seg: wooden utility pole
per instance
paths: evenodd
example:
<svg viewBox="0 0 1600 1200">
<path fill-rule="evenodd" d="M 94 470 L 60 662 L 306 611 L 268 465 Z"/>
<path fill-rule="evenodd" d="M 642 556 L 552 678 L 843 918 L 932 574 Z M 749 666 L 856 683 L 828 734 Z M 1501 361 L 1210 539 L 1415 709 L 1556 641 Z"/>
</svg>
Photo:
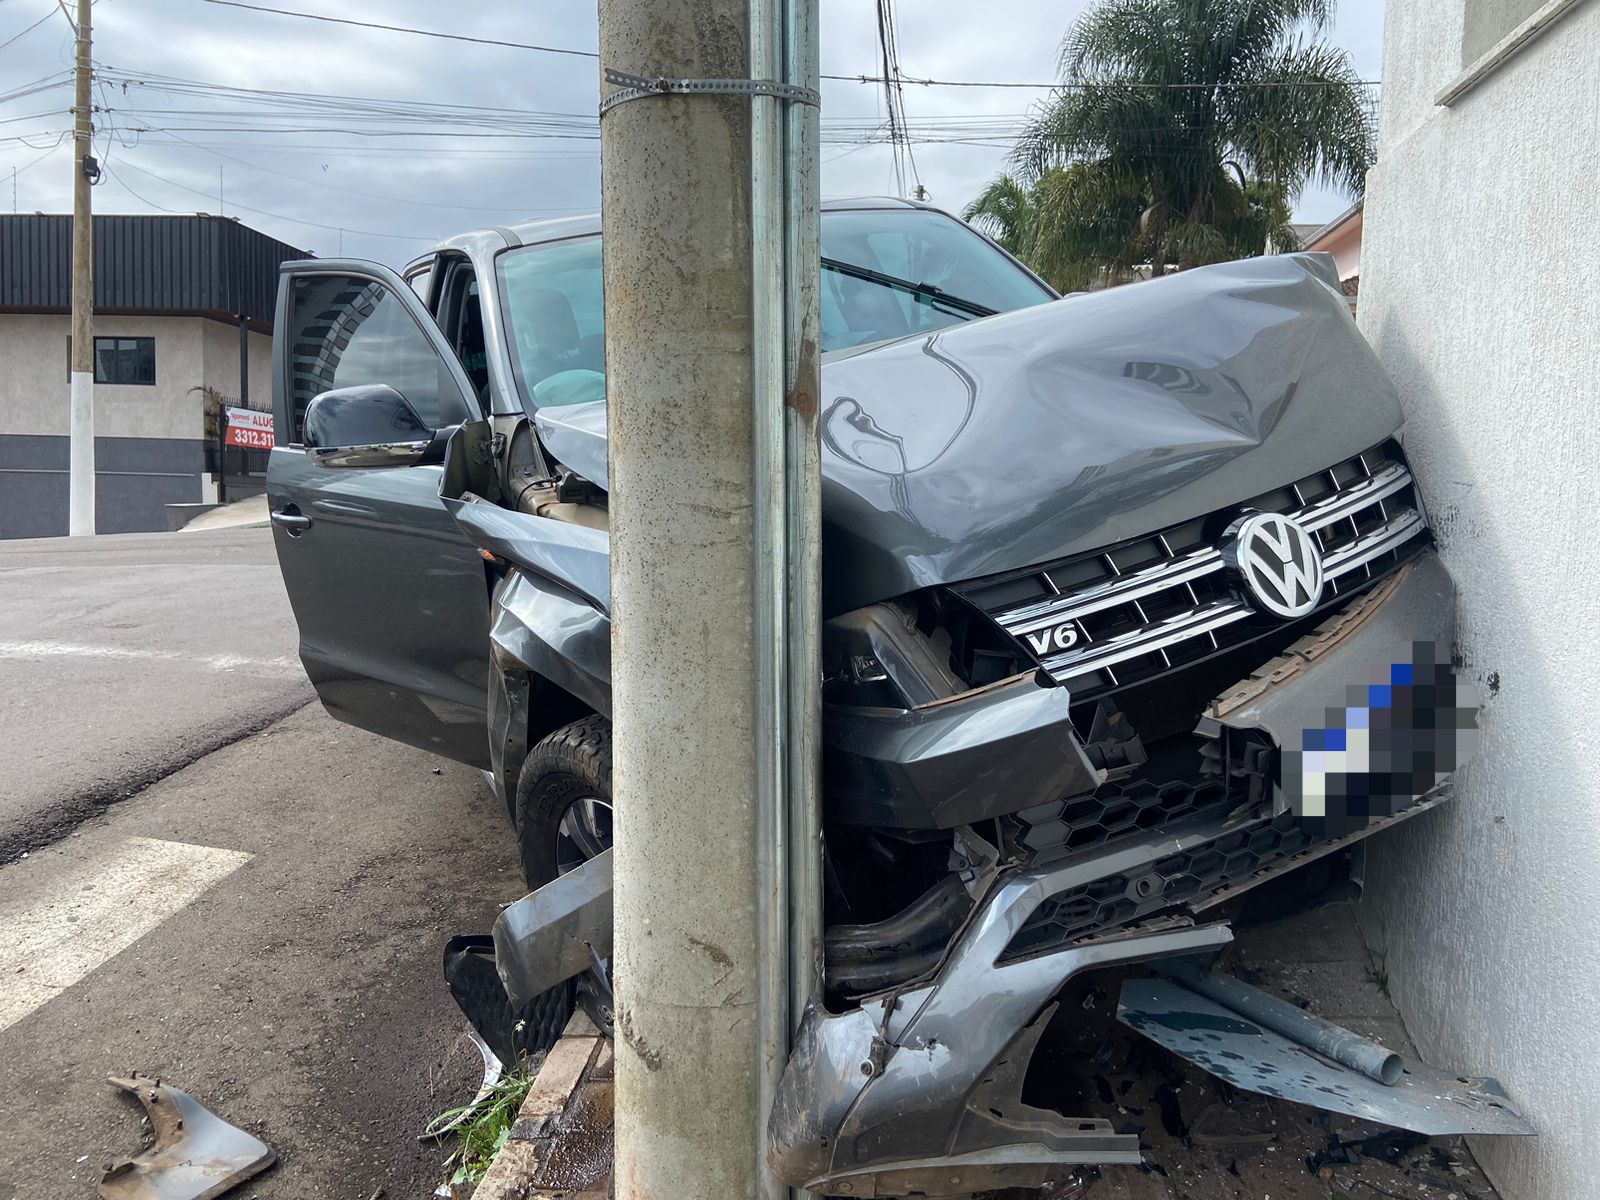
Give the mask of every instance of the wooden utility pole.
<svg viewBox="0 0 1600 1200">
<path fill-rule="evenodd" d="M 93 165 L 91 98 L 91 0 L 77 0 L 75 87 L 74 188 L 71 305 L 69 532 L 71 536 L 93 535 L 95 531 L 95 463 L 93 389 L 93 240 L 91 184 L 99 169 Z"/>
</svg>

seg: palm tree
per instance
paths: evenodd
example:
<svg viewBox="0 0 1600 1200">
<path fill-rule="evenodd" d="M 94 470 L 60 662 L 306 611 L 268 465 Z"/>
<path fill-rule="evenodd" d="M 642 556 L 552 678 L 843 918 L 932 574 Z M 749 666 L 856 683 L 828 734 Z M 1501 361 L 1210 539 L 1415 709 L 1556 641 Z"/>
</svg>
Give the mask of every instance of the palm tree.
<svg viewBox="0 0 1600 1200">
<path fill-rule="evenodd" d="M 1014 256 L 1031 263 L 1037 259 L 1038 184 L 1026 185 L 1010 174 L 1002 173 L 962 212 L 963 219 L 980 226 L 997 243 Z"/>
<path fill-rule="evenodd" d="M 1317 180 L 1359 197 L 1375 154 L 1373 119 L 1348 54 L 1319 40 L 1333 16 L 1334 0 L 1102 0 L 1067 32 L 1059 58 L 1064 87 L 1036 111 L 1013 155 L 1014 172 L 993 184 L 967 211 L 982 227 L 1022 236 L 1026 259 L 1059 286 L 1120 277 L 1147 263 L 1152 274 L 1262 252 L 1270 239 L 1281 248 L 1294 245 L 1287 228 L 1290 203 L 1308 181 Z M 1025 207 L 1006 197 L 1028 198 Z"/>
</svg>

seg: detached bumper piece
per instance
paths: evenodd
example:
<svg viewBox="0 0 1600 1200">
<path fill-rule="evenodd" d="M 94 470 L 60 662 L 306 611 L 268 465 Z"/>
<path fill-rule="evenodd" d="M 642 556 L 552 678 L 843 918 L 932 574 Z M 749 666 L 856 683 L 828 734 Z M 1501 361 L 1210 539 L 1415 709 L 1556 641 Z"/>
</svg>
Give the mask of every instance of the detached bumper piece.
<svg viewBox="0 0 1600 1200">
<path fill-rule="evenodd" d="M 493 927 L 494 960 L 501 980 L 514 1007 L 526 1006 L 555 987 L 597 966 L 611 955 L 612 927 L 612 852 L 610 848 L 503 909 Z"/>
<path fill-rule="evenodd" d="M 1432 553 L 1422 553 L 1210 708 L 1200 731 L 1217 739 L 1222 765 L 1233 761 L 1229 738 L 1283 750 L 1284 771 L 1244 802 L 1215 787 L 1188 795 L 1153 828 L 1092 813 L 1095 837 L 1063 836 L 1061 821 L 1032 825 L 1045 844 L 1020 838 L 1022 865 L 1003 867 L 939 963 L 850 1011 L 832 1015 L 814 1001 L 805 1016 L 767 1128 L 769 1162 L 788 1184 L 818 1193 L 853 1197 L 966 1195 L 988 1189 L 1043 1186 L 1065 1180 L 1075 1164 L 1139 1162 L 1138 1140 L 1097 1119 L 1068 1119 L 1021 1103 L 1022 1085 L 1034 1047 L 1055 1010 L 1052 999 L 1071 976 L 1093 968 L 1202 956 L 1232 940 L 1226 924 L 1199 923 L 1237 896 L 1444 802 L 1469 740 L 1472 711 L 1456 707 L 1453 678 L 1436 658 L 1453 640 L 1454 600 L 1450 580 Z M 1425 1132 L 1530 1132 L 1491 1081 L 1463 1081 L 1408 1062 L 1391 1088 L 1176 983 L 1159 979 L 1124 995 L 1130 1025 L 1243 1088 Z M 1395 1067 L 1379 1049 L 1335 1027 L 1318 1029 L 1319 1045 L 1391 1077 Z M 1335 751 L 1327 745 L 1334 732 L 1349 735 Z"/>
<path fill-rule="evenodd" d="M 1177 973 L 1179 978 L 1129 980 L 1122 987 L 1118 1018 L 1148 1039 L 1240 1089 L 1433 1136 L 1471 1134 L 1528 1136 L 1537 1132 L 1516 1112 L 1495 1079 L 1457 1077 L 1412 1059 L 1402 1059 L 1395 1070 L 1367 1072 L 1332 1058 L 1332 1054 L 1359 1063 L 1361 1046 L 1374 1046 L 1355 1034 L 1295 1010 L 1301 1021 L 1275 1019 L 1274 1010 L 1294 1007 L 1230 978 Z M 1395 1079 L 1390 1086 L 1373 1074 Z"/>
<path fill-rule="evenodd" d="M 97 1190 L 102 1200 L 211 1200 L 271 1166 L 276 1160 L 275 1152 L 260 1140 L 214 1115 L 183 1091 L 136 1074 L 128 1077 L 111 1077 L 108 1082 L 136 1097 L 144 1108 L 154 1133 L 154 1142 L 145 1152 L 108 1163 Z"/>
<path fill-rule="evenodd" d="M 1015 872 L 1002 880 L 956 941 L 935 983 L 878 997 L 849 1012 L 831 1015 L 814 1002 L 808 1008 L 779 1089 L 768 1129 L 768 1161 L 787 1183 L 813 1192 L 852 1197 L 961 1196 L 991 1188 L 1042 1186 L 1065 1179 L 1074 1164 L 1138 1163 L 1138 1140 L 1097 1119 L 1071 1119 L 1021 1103 L 1020 1092 L 1032 1051 L 1056 1008 L 1048 1001 L 1068 978 L 1086 969 L 1213 951 L 1232 941 L 1227 926 L 1174 923 L 1018 961 L 1001 962 L 1004 951 L 1041 900 L 1069 885 L 1083 866 L 1064 865 Z"/>
</svg>

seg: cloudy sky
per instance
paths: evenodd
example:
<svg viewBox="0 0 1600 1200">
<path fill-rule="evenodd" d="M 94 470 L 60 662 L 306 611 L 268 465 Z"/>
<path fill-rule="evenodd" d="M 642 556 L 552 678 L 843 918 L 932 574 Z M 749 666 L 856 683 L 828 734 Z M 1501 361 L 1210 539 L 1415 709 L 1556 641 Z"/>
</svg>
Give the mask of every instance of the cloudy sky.
<svg viewBox="0 0 1600 1200">
<path fill-rule="evenodd" d="M 453 232 L 532 216 L 591 211 L 598 206 L 597 65 L 593 57 L 473 44 L 312 21 L 195 0 L 98 0 L 94 10 L 98 116 L 97 152 L 109 170 L 94 197 L 97 212 L 222 211 L 321 257 L 340 253 L 400 264 Z M 20 211 L 70 211 L 70 139 L 55 145 L 71 124 L 71 33 L 54 0 L 0 0 L 0 207 L 12 200 Z M 1061 33 L 1090 0 L 904 0 L 898 7 L 901 68 L 907 76 L 953 80 L 1038 82 L 1052 80 Z M 1004 134 L 1021 122 L 1039 92 L 1022 89 L 907 86 L 904 102 L 912 125 L 937 140 L 914 146 L 916 169 L 933 202 L 958 210 L 1005 164 Z M 597 39 L 594 3 L 398 0 L 252 0 L 271 7 L 591 52 Z M 895 192 L 892 156 L 886 144 L 866 140 L 883 119 L 881 88 L 851 82 L 824 81 L 824 195 Z M 874 7 L 868 0 L 822 0 L 822 71 L 842 75 L 877 73 Z M 1342 0 L 1332 39 L 1349 50 L 1363 79 L 1380 78 L 1383 0 Z M 1326 221 L 1348 205 L 1341 194 L 1312 188 L 1299 200 L 1297 220 Z M 521 113 L 508 136 L 507 110 Z"/>
</svg>

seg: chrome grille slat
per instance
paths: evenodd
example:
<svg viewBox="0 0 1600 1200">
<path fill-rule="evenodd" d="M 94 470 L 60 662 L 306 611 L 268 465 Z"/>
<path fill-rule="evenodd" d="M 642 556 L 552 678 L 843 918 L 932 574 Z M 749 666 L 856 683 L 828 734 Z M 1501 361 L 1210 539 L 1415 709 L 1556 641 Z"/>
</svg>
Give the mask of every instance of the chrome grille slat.
<svg viewBox="0 0 1600 1200">
<path fill-rule="evenodd" d="M 1253 616 L 1255 611 L 1237 601 L 1219 601 L 1166 618 L 1141 629 L 1080 650 L 1068 651 L 1041 659 L 1041 665 L 1052 674 L 1063 678 L 1096 670 L 1156 651 Z"/>
<path fill-rule="evenodd" d="M 1295 511 L 1291 515 L 1309 530 L 1318 531 L 1350 515 L 1399 492 L 1412 484 L 1412 477 L 1404 467 L 1396 462 L 1351 487 Z"/>
<path fill-rule="evenodd" d="M 1125 575 L 1115 576 L 1109 581 L 1080 591 L 1067 593 L 1028 605 L 1000 618 L 1003 625 L 1015 635 L 1031 632 L 1138 599 L 1177 584 L 1191 581 L 1223 568 L 1224 563 L 1219 552 L 1212 548 L 1206 548 L 1180 557 L 1160 566 Z"/>
<path fill-rule="evenodd" d="M 1394 549 L 1425 529 L 1423 518 L 1415 510 L 1405 509 L 1381 526 L 1360 537 L 1326 558 L 1324 565 L 1325 578 L 1334 579 L 1369 564 L 1372 560 Z"/>
<path fill-rule="evenodd" d="M 1177 658 L 1177 651 L 1190 639 L 1201 639 L 1205 655 L 1223 649 L 1241 637 L 1218 632 L 1260 615 L 1255 608 L 1208 578 L 1227 568 L 1221 551 L 1211 545 L 1174 552 L 1167 530 L 1147 536 L 1165 558 L 1121 570 L 1112 551 L 1094 552 L 1104 578 L 1075 587 L 1059 586 L 1051 575 L 1060 565 L 1038 569 L 1040 578 L 1055 594 L 985 610 L 999 625 L 1017 639 L 1074 621 L 1082 640 L 1067 649 L 1036 658 L 1047 673 L 1061 681 L 1099 675 L 1103 685 L 1120 686 L 1112 666 L 1126 673 L 1125 664 L 1150 655 L 1149 661 L 1133 668 L 1136 679 L 1176 668 L 1194 657 Z M 1315 533 L 1324 546 L 1324 577 L 1343 586 L 1327 588 L 1323 602 L 1329 603 L 1388 567 L 1381 560 L 1427 530 L 1409 495 L 1394 500 L 1414 484 L 1411 473 L 1396 457 L 1368 453 L 1283 487 L 1279 501 L 1267 502 Z M 1351 481 L 1341 488 L 1340 474 Z M 1306 502 L 1308 492 L 1321 498 Z M 1192 547 L 1193 533 L 1184 536 Z"/>
</svg>

